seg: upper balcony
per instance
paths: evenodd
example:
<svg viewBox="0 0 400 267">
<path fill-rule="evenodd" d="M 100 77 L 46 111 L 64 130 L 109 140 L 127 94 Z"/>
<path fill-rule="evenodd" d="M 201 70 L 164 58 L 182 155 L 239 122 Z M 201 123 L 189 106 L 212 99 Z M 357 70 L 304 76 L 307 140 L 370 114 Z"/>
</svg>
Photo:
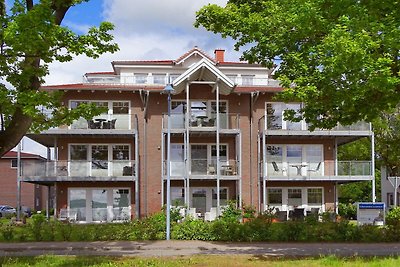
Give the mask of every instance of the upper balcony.
<svg viewBox="0 0 400 267">
<path fill-rule="evenodd" d="M 138 119 L 136 114 L 104 114 L 97 116 L 90 120 L 87 120 L 81 117 L 77 120 L 73 121 L 72 125 L 65 125 L 50 129 L 40 134 L 42 135 L 55 135 L 59 134 L 64 135 L 103 135 L 107 136 L 112 135 L 129 135 L 136 134 L 137 130 L 138 123 Z"/>
<path fill-rule="evenodd" d="M 193 112 L 194 113 L 189 113 L 188 123 L 186 124 L 186 114 L 171 114 L 170 117 L 171 128 L 172 132 L 181 132 L 188 128 L 191 132 L 215 132 L 217 129 L 217 114 L 213 113 L 201 115 Z M 239 131 L 239 114 L 235 113 L 219 113 L 219 131 L 222 133 L 235 133 Z M 168 128 L 168 115 L 163 113 L 162 124 L 164 130 Z"/>
<path fill-rule="evenodd" d="M 219 175 L 221 179 L 226 179 L 230 180 L 235 179 L 239 179 L 239 161 L 233 160 L 221 160 L 219 166 L 219 170 L 217 167 L 217 160 L 205 159 L 191 159 L 188 166 L 189 174 L 190 179 L 216 179 L 217 175 Z M 182 179 L 185 175 L 185 160 L 171 160 L 170 167 L 170 173 L 171 179 Z M 167 173 L 167 161 L 164 161 L 163 170 L 163 176 L 165 180 Z"/>
<path fill-rule="evenodd" d="M 86 74 L 83 81 L 84 83 L 103 84 L 143 85 L 156 86 L 164 86 L 168 83 L 169 79 L 173 81 L 182 74 L 173 74 L 161 73 L 157 74 L 151 73 L 136 73 L 134 74 L 113 75 L 107 74 L 108 75 L 90 74 Z M 234 75 L 228 74 L 227 77 L 233 81 L 236 85 L 241 86 L 252 86 L 256 87 L 258 86 L 267 87 L 279 87 L 279 81 L 265 77 L 258 77 L 254 75 Z"/>
<path fill-rule="evenodd" d="M 370 123 L 362 122 L 358 122 L 354 124 L 348 126 L 344 126 L 339 124 L 335 127 L 331 129 L 321 129 L 317 128 L 312 131 L 310 131 L 307 123 L 303 120 L 299 122 L 293 122 L 284 120 L 283 117 L 268 116 L 266 121 L 264 115 L 259 121 L 259 132 L 263 134 L 270 136 L 368 136 L 372 135 L 372 128 Z"/>
<path fill-rule="evenodd" d="M 22 161 L 21 172 L 22 180 L 26 182 L 32 182 L 46 184 L 51 184 L 55 182 L 66 181 L 72 182 L 75 181 L 133 181 L 137 179 L 135 170 L 136 164 L 136 160 L 115 160 L 109 161 L 95 160 L 91 161 L 79 160 L 71 160 L 67 161 L 60 160 L 56 161 L 44 161 L 40 162 L 30 161 Z"/>
<path fill-rule="evenodd" d="M 373 180 L 372 161 L 344 161 L 304 162 L 299 163 L 291 162 L 285 162 L 271 161 L 265 163 L 265 167 L 262 161 L 260 167 L 261 171 L 264 171 L 263 167 L 266 168 L 266 175 L 262 175 L 265 180 L 272 181 L 356 181 Z"/>
</svg>

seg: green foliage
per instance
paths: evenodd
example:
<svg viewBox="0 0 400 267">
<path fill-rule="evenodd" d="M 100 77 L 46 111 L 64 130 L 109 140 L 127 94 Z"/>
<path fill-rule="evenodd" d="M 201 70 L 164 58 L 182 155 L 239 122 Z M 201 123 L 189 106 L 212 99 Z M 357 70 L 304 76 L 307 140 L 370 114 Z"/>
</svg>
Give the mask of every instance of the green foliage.
<svg viewBox="0 0 400 267">
<path fill-rule="evenodd" d="M 400 44 L 397 40 L 400 33 L 400 16 L 397 2 L 384 0 L 379 2 L 369 1 L 347 1 L 275 0 L 265 0 L 247 1 L 231 0 L 223 7 L 209 4 L 198 11 L 195 26 L 202 26 L 215 33 L 219 33 L 224 37 L 231 37 L 236 41 L 235 49 L 244 48 L 243 58 L 251 62 L 256 62 L 272 67 L 278 57 L 280 66 L 275 76 L 286 90 L 278 97 L 285 101 L 297 101 L 306 103 L 302 115 L 311 126 L 322 128 L 332 128 L 339 122 L 346 125 L 362 120 L 371 121 L 379 116 L 382 111 L 390 111 L 399 104 L 400 97 L 399 56 Z M 288 113 L 288 119 L 295 119 L 293 115 Z"/>
<path fill-rule="evenodd" d="M 171 234 L 172 239 L 185 240 L 195 240 L 212 241 L 216 238 L 212 235 L 211 228 L 211 224 L 202 220 L 187 219 L 182 222 L 178 224 L 174 224 Z"/>
<path fill-rule="evenodd" d="M 129 235 L 129 240 L 150 240 L 165 239 L 166 233 L 166 216 L 164 212 L 160 212 L 152 215 L 141 220 L 137 220 L 133 221 L 131 227 L 131 231 Z"/>
<path fill-rule="evenodd" d="M 239 222 L 242 216 L 242 212 L 238 207 L 237 209 L 237 205 L 235 201 L 229 201 L 227 206 L 224 209 L 221 215 L 221 220 L 229 222 Z"/>
<path fill-rule="evenodd" d="M 243 218 L 255 218 L 256 212 L 256 210 L 254 206 L 248 205 L 242 205 L 243 214 Z"/>
<path fill-rule="evenodd" d="M 0 230 L 5 241 L 12 241 L 14 237 L 14 228 L 12 224 L 8 223 L 6 224 L 2 224 L 0 228 Z"/>
<path fill-rule="evenodd" d="M 341 217 L 349 220 L 352 219 L 354 220 L 356 218 L 357 214 L 357 208 L 355 204 L 349 203 L 339 203 L 338 210 Z"/>
<path fill-rule="evenodd" d="M 299 242 L 394 242 L 400 241 L 400 207 L 389 212 L 386 226 L 363 225 L 359 226 L 346 220 L 336 221 L 333 213 L 322 214 L 323 220 L 319 221 L 316 217 L 308 216 L 302 221 L 273 222 L 271 214 L 263 214 L 245 223 L 231 219 L 232 217 L 221 218 L 211 222 L 206 222 L 202 220 L 185 219 L 180 222 L 171 222 L 171 239 L 187 240 L 222 241 L 253 242 L 255 241 L 278 242 L 292 241 Z M 165 240 L 165 212 L 160 212 L 143 219 L 124 223 L 86 224 L 78 224 L 64 223 L 52 220 L 47 221 L 42 214 L 38 214 L 29 221 L 27 225 L 4 223 L 0 225 L 0 241 L 95 241 L 128 240 Z"/>
<path fill-rule="evenodd" d="M 41 241 L 42 239 L 42 235 L 43 227 L 46 222 L 46 217 L 42 214 L 35 214 L 30 218 L 32 218 L 30 226 L 33 236 L 35 241 Z"/>
<path fill-rule="evenodd" d="M 49 92 L 39 90 L 44 81 L 44 77 L 49 74 L 49 64 L 56 61 L 63 62 L 71 61 L 76 55 L 85 55 L 89 57 L 96 58 L 107 52 L 116 52 L 118 47 L 113 41 L 113 37 L 109 32 L 113 30 L 113 25 L 108 22 L 103 22 L 97 27 L 90 28 L 86 34 L 78 35 L 62 24 L 65 13 L 72 7 L 82 2 L 82 0 L 70 1 L 57 0 L 51 1 L 45 0 L 33 1 L 33 6 L 29 6 L 29 1 L 13 1 L 7 4 L 12 5 L 8 12 L 0 12 L 0 19 L 2 26 L 0 30 L 0 37 L 2 46 L 0 60 L 0 72 L 3 79 L 0 83 L 0 111 L 2 122 L 0 130 L 0 156 L 16 145 L 20 139 L 28 130 L 37 131 L 64 124 L 69 124 L 82 113 L 87 118 L 99 112 L 87 107 L 82 107 L 72 111 L 61 105 L 62 92 Z M 4 4 L 4 0 L 0 2 Z"/>
</svg>

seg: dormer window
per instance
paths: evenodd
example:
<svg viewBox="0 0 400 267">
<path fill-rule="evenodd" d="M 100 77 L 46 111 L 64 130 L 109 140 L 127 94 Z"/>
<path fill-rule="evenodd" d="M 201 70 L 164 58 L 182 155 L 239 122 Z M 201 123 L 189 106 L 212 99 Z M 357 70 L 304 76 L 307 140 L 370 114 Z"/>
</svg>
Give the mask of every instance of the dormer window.
<svg viewBox="0 0 400 267">
<path fill-rule="evenodd" d="M 137 84 L 143 84 L 147 83 L 147 74 L 145 73 L 139 73 L 135 74 L 135 80 Z"/>
<path fill-rule="evenodd" d="M 242 85 L 253 85 L 254 83 L 254 75 L 242 75 Z"/>
</svg>

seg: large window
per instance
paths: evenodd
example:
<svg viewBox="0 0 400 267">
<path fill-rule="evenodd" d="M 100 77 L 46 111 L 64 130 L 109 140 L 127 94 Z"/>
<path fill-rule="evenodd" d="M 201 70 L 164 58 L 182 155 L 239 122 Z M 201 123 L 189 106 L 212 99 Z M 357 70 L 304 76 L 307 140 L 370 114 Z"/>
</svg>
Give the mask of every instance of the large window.
<svg viewBox="0 0 400 267">
<path fill-rule="evenodd" d="M 226 206 L 228 203 L 228 189 L 226 188 L 220 188 L 220 206 Z M 216 189 L 212 189 L 212 207 L 217 207 L 217 191 Z"/>
<path fill-rule="evenodd" d="M 185 198 L 185 191 L 183 187 L 171 187 L 171 205 L 176 206 L 184 206 Z"/>
<path fill-rule="evenodd" d="M 295 122 L 290 121 L 284 119 L 284 114 L 285 110 L 293 110 L 295 113 L 295 117 L 300 114 L 301 104 L 299 103 L 289 103 L 287 104 L 279 102 L 272 102 L 266 103 L 267 117 L 267 129 L 274 130 L 278 130 L 282 129 L 289 130 L 305 130 L 305 126 L 303 121 Z"/>
<path fill-rule="evenodd" d="M 97 176 L 101 177 L 110 176 L 122 176 L 124 168 L 131 168 L 130 175 L 133 175 L 133 164 L 130 158 L 130 144 L 69 144 L 69 168 L 71 176 Z"/>
<path fill-rule="evenodd" d="M 295 144 L 287 145 L 278 145 L 280 144 L 272 145 L 268 144 L 266 148 L 267 156 L 267 164 L 268 175 L 277 176 L 303 176 L 307 175 L 314 176 L 323 175 L 323 145 L 310 145 L 312 144 L 302 145 Z"/>
<path fill-rule="evenodd" d="M 300 189 L 288 189 L 288 205 L 291 206 L 301 206 L 302 204 L 302 190 Z"/>
<path fill-rule="evenodd" d="M 267 201 L 267 205 L 279 208 L 279 210 L 292 210 L 295 208 L 303 208 L 308 211 L 311 211 L 311 208 L 318 208 L 323 212 L 324 204 L 324 196 L 322 187 L 300 187 L 296 188 L 280 187 L 282 188 L 268 187 L 266 193 Z"/>
<path fill-rule="evenodd" d="M 322 205 L 322 188 L 308 188 L 307 190 L 308 204 L 311 205 Z"/>
<path fill-rule="evenodd" d="M 88 222 L 122 221 L 130 219 L 130 209 L 131 203 L 130 190 L 126 188 L 98 188 L 80 189 L 70 188 L 68 191 L 68 207 L 71 214 L 77 213 L 77 221 Z"/>
<path fill-rule="evenodd" d="M 282 189 L 268 189 L 268 204 L 271 205 L 282 205 Z"/>
<path fill-rule="evenodd" d="M 130 129 L 130 101 L 99 101 L 77 100 L 70 100 L 70 108 L 73 109 L 84 103 L 88 103 L 94 104 L 100 107 L 104 108 L 104 112 L 90 120 L 87 120 L 83 118 L 79 118 L 78 120 L 74 121 L 70 127 L 73 129 Z"/>
</svg>

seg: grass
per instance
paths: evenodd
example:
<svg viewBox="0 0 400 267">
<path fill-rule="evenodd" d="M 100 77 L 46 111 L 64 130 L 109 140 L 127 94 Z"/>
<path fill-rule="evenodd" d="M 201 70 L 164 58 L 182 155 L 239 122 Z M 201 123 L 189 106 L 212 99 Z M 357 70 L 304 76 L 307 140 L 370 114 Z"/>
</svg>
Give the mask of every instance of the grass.
<svg viewBox="0 0 400 267">
<path fill-rule="evenodd" d="M 358 257 L 354 258 L 339 258 L 332 256 L 317 258 L 295 259 L 284 259 L 272 258 L 261 255 L 248 256 L 244 255 L 222 255 L 218 256 L 212 255 L 200 255 L 185 257 L 144 258 L 132 257 L 110 257 L 88 256 L 57 256 L 45 255 L 47 256 L 29 257 L 0 257 L 0 266 L 8 267 L 33 266 L 42 267 L 89 266 L 93 267 L 134 266 L 169 266 L 173 267 L 184 266 L 271 266 L 283 267 L 290 266 L 302 267 L 325 266 L 351 266 L 375 266 L 396 267 L 400 265 L 400 258 L 362 258 Z"/>
</svg>

